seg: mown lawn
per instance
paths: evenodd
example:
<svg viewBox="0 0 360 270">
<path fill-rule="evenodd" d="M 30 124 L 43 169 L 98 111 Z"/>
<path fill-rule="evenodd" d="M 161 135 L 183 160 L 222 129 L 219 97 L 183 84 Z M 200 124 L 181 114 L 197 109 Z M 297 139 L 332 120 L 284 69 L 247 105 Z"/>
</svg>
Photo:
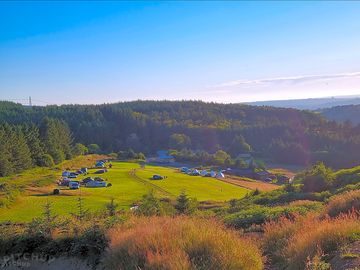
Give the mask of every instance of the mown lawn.
<svg viewBox="0 0 360 270">
<path fill-rule="evenodd" d="M 245 196 L 249 190 L 226 183 L 213 178 L 196 176 L 191 176 L 181 173 L 176 169 L 163 167 L 151 166 L 146 166 L 146 169 L 140 169 L 135 172 L 137 176 L 156 186 L 161 188 L 174 196 L 178 196 L 183 189 L 189 196 L 197 198 L 200 201 L 208 200 L 217 201 L 225 201 L 234 198 L 241 198 Z M 150 180 L 153 174 L 159 174 L 168 177 L 164 180 Z"/>
<path fill-rule="evenodd" d="M 35 217 L 40 216 L 44 205 L 47 201 L 51 202 L 55 213 L 61 215 L 67 215 L 76 212 L 77 200 L 81 194 L 85 208 L 94 211 L 101 211 L 105 209 L 105 205 L 112 197 L 121 208 L 128 209 L 132 203 L 136 202 L 145 194 L 152 189 L 158 197 L 169 197 L 174 198 L 179 195 L 183 189 L 192 197 L 196 197 L 199 201 L 207 200 L 216 201 L 225 201 L 234 198 L 240 198 L 246 195 L 249 190 L 229 184 L 210 178 L 198 177 L 185 175 L 172 168 L 149 166 L 142 170 L 137 163 L 117 162 L 113 162 L 113 167 L 107 173 L 99 175 L 94 174 L 95 170 L 90 170 L 89 176 L 99 176 L 106 179 L 113 185 L 108 188 L 89 188 L 83 187 L 79 190 L 69 190 L 66 188 L 61 188 L 61 195 L 51 195 L 53 189 L 57 187 L 55 183 L 50 184 L 43 180 L 45 175 L 50 178 L 49 169 L 34 169 L 24 173 L 24 178 L 18 175 L 15 182 L 27 185 L 24 192 L 8 207 L 4 207 L 0 208 L 0 221 L 28 221 Z M 164 180 L 157 181 L 148 179 L 154 174 L 160 174 L 168 177 Z M 39 185 L 28 176 L 35 175 L 38 180 L 43 184 Z M 51 182 L 54 181 L 54 171 L 51 171 Z M 56 171 L 57 177 L 60 177 L 61 171 Z M 44 176 L 40 175 L 44 172 Z"/>
</svg>

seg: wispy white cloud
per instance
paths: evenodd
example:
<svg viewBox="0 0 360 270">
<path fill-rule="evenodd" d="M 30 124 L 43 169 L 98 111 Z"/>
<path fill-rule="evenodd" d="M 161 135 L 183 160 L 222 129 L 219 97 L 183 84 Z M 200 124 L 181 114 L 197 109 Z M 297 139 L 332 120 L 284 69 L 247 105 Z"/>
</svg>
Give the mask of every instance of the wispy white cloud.
<svg viewBox="0 0 360 270">
<path fill-rule="evenodd" d="M 237 80 L 225 82 L 218 85 L 212 86 L 210 87 L 213 88 L 237 87 L 246 86 L 272 85 L 287 84 L 298 84 L 312 82 L 326 81 L 336 79 L 356 78 L 360 78 L 360 72 L 353 72 L 351 73 L 325 74 L 326 75 L 308 75 L 300 76 L 278 77 L 268 78 L 249 80 Z"/>
</svg>

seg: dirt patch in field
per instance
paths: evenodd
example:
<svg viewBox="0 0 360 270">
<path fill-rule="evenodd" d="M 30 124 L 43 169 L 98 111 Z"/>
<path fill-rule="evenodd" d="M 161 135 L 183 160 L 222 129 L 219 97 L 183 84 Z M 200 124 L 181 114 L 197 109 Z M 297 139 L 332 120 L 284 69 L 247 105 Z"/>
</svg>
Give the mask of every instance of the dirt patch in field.
<svg viewBox="0 0 360 270">
<path fill-rule="evenodd" d="M 66 161 L 59 165 L 58 167 L 63 170 L 68 168 L 72 170 L 77 169 L 79 169 L 83 167 L 93 167 L 95 163 L 98 160 L 107 159 L 110 157 L 106 155 L 100 155 L 94 154 L 92 155 L 81 156 L 74 158 L 76 159 Z"/>
<path fill-rule="evenodd" d="M 234 185 L 235 185 L 249 189 L 253 190 L 257 189 L 260 191 L 270 191 L 275 190 L 280 188 L 280 186 L 278 185 L 267 183 L 255 180 L 252 181 L 242 180 L 239 178 L 230 178 L 229 177 L 220 180 Z"/>
<path fill-rule="evenodd" d="M 291 165 L 277 164 L 273 164 L 269 163 L 271 164 L 267 164 L 268 171 L 274 174 L 280 174 L 285 175 L 291 178 L 304 169 L 304 167 L 302 166 Z"/>
</svg>

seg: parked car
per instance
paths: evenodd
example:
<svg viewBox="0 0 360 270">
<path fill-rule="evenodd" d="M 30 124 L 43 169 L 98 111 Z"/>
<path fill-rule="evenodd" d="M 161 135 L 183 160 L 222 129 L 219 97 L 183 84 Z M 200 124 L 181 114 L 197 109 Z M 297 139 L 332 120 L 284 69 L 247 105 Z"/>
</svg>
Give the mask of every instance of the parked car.
<svg viewBox="0 0 360 270">
<path fill-rule="evenodd" d="M 78 174 L 74 172 L 71 172 L 68 177 L 71 178 L 77 178 Z"/>
<path fill-rule="evenodd" d="M 101 174 L 107 172 L 107 171 L 106 167 L 105 169 L 102 169 L 95 172 L 95 174 Z"/>
<path fill-rule="evenodd" d="M 91 181 L 94 181 L 94 179 L 90 177 L 88 177 L 84 179 L 83 178 L 82 182 L 85 186 L 86 184 L 87 183 Z"/>
<path fill-rule="evenodd" d="M 88 168 L 84 168 L 86 167 L 80 169 L 80 171 L 84 174 L 88 173 Z"/>
<path fill-rule="evenodd" d="M 61 186 L 68 186 L 68 185 L 71 180 L 67 178 L 64 178 L 58 182 L 58 185 Z"/>
<path fill-rule="evenodd" d="M 165 178 L 163 176 L 159 175 L 153 175 L 151 179 L 154 180 L 162 180 Z"/>
<path fill-rule="evenodd" d="M 69 182 L 69 188 L 72 189 L 79 189 L 80 187 L 80 183 L 77 181 L 73 181 Z"/>
<path fill-rule="evenodd" d="M 107 185 L 107 183 L 106 182 L 94 181 L 90 181 L 84 186 L 89 187 L 106 187 Z"/>
</svg>

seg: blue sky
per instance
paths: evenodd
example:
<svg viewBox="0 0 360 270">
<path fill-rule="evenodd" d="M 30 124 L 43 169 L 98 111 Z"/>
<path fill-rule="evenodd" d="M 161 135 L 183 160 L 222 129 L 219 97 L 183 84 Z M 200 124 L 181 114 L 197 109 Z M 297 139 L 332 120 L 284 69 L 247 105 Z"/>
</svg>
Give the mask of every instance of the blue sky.
<svg viewBox="0 0 360 270">
<path fill-rule="evenodd" d="M 99 103 L 141 99 L 196 99 L 221 102 L 238 102 L 275 99 L 285 99 L 360 94 L 360 2 L 202 2 L 40 2 L 0 2 L 0 99 L 23 99 L 30 96 L 34 99 L 56 104 L 71 103 Z"/>
</svg>

